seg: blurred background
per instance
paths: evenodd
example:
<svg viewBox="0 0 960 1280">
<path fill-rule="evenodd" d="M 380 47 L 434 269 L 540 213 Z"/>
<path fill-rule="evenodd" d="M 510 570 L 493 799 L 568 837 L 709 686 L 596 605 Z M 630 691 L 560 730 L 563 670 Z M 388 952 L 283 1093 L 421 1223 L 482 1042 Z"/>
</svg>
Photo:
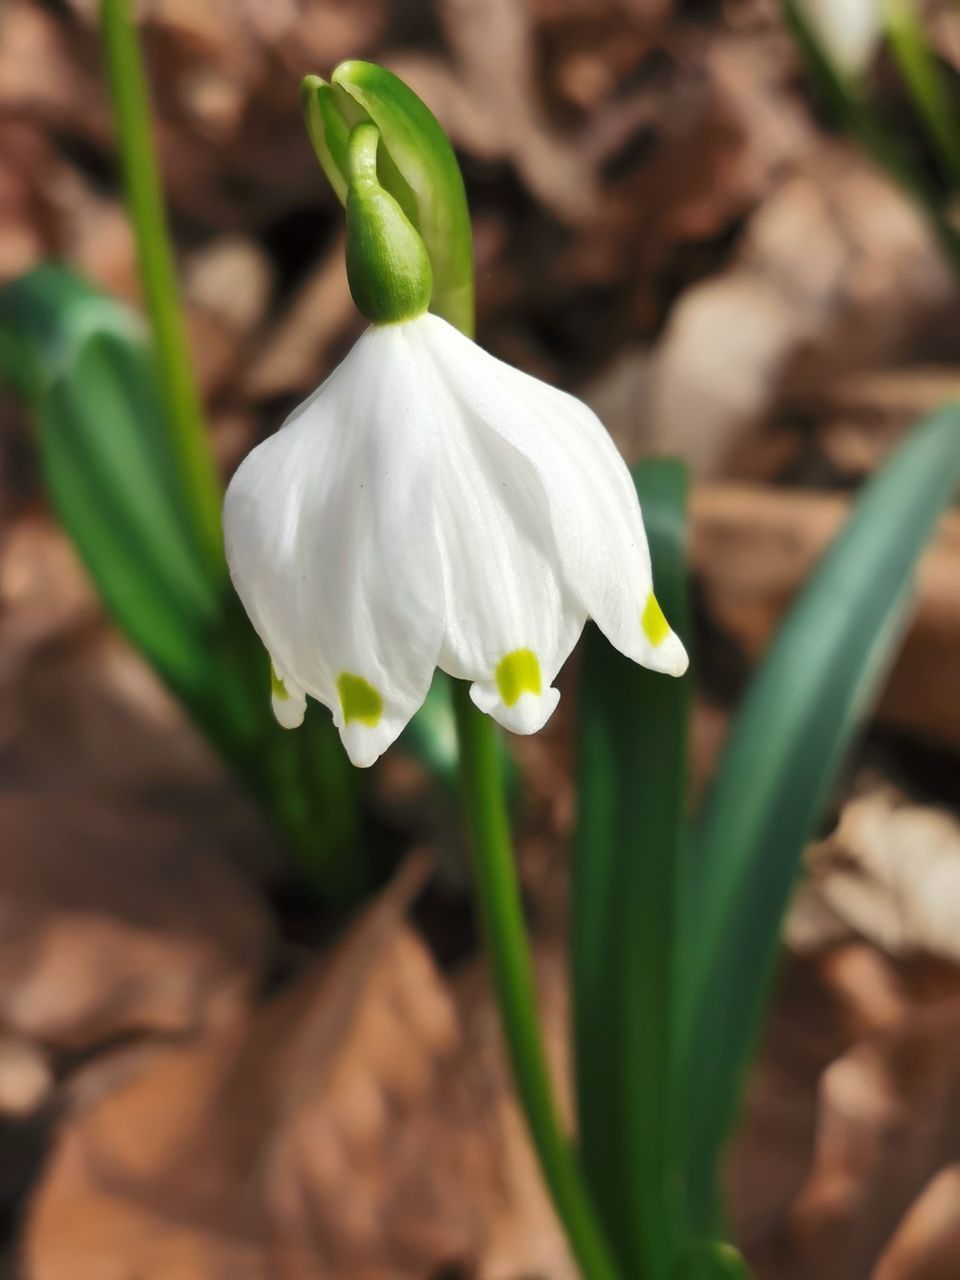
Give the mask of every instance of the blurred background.
<svg viewBox="0 0 960 1280">
<path fill-rule="evenodd" d="M 666 451 L 690 466 L 698 664 L 693 785 L 702 789 L 746 679 L 792 596 L 844 519 L 849 497 L 915 419 L 960 391 L 960 296 L 955 268 L 909 198 L 830 124 L 774 0 L 153 0 L 140 6 L 160 148 L 195 356 L 224 474 L 327 374 L 362 329 L 345 285 L 341 213 L 316 163 L 298 111 L 299 78 L 353 56 L 382 62 L 406 79 L 445 124 L 462 161 L 475 223 L 480 341 L 497 355 L 582 396 L 601 414 L 628 459 Z M 303 1277 L 564 1280 L 574 1272 L 541 1189 L 509 1088 L 450 817 L 416 765 L 392 752 L 375 776 L 375 807 L 401 865 L 388 887 L 348 920 L 312 906 L 270 831 L 139 657 L 114 632 L 44 497 L 29 417 L 11 397 L 0 397 L 0 1276 L 14 1280 L 205 1280 Z M 951 512 L 922 565 L 915 623 L 792 905 L 778 990 L 728 1169 L 734 1232 L 762 1280 L 953 1280 L 960 1265 L 960 519 Z M 93 0 L 5 0 L 0 7 L 0 280 L 59 259 L 119 298 L 139 302 L 133 242 L 122 206 Z M 535 938 L 548 1040 L 565 1077 L 567 849 L 573 802 L 569 739 L 575 672 L 566 672 L 562 707 L 544 735 L 514 742 L 525 789 L 517 843 Z M 956 88 L 960 41 L 957 6 L 927 5 L 929 38 Z M 913 126 L 884 53 L 870 84 L 906 132 Z"/>
</svg>

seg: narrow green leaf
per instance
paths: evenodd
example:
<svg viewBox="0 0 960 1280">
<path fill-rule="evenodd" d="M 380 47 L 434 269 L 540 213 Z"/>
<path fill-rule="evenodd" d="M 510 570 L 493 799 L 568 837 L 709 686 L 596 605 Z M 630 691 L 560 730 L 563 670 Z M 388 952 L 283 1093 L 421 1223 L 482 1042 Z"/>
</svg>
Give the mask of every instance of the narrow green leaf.
<svg viewBox="0 0 960 1280">
<path fill-rule="evenodd" d="M 960 482 L 960 406 L 940 410 L 918 427 L 864 488 L 849 521 L 798 598 L 750 688 L 721 761 L 696 834 L 684 933 L 678 1060 L 683 1069 L 688 1190 L 698 1226 L 710 1232 L 716 1216 L 715 1162 L 734 1118 L 744 1073 L 753 1049 L 779 946 L 781 924 L 805 844 L 811 837 L 858 728 L 878 694 L 909 618 L 914 570 L 941 513 Z"/>
<path fill-rule="evenodd" d="M 678 872 L 684 826 L 690 677 L 676 680 L 645 670 L 620 655 L 591 626 L 584 643 L 578 728 L 579 815 L 575 835 L 572 937 L 575 1047 L 580 1146 L 586 1176 L 626 1274 L 656 1280 L 669 1275 L 676 1243 L 679 1181 L 670 1169 L 676 1150 L 670 1053 L 674 934 Z M 686 475 L 679 462 L 660 460 L 641 464 L 634 473 L 651 547 L 657 596 L 676 631 L 688 640 L 685 534 Z"/>
</svg>

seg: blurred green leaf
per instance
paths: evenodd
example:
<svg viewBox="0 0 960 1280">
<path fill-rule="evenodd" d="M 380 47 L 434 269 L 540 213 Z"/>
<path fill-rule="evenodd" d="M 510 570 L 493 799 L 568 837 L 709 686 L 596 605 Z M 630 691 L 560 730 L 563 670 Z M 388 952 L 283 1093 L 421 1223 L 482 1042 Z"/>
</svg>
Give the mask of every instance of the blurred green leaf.
<svg viewBox="0 0 960 1280">
<path fill-rule="evenodd" d="M 955 189 L 960 173 L 960 120 L 936 57 L 929 45 L 915 0 L 886 0 L 884 12 L 887 36 L 919 117 L 937 153 L 947 179 Z"/>
<path fill-rule="evenodd" d="M 834 117 L 921 207 L 953 261 L 960 261 L 960 236 L 951 209 L 951 199 L 942 182 L 935 179 L 911 137 L 882 115 L 878 105 L 868 94 L 862 80 L 852 82 L 840 73 L 825 53 L 805 18 L 801 0 L 782 0 L 784 17 L 807 63 L 817 91 Z M 921 105 L 928 109 L 931 102 L 927 85 Z"/>
<path fill-rule="evenodd" d="M 203 681 L 206 659 L 198 650 L 195 635 L 214 625 L 221 609 L 216 586 L 204 573 L 182 509 L 161 413 L 151 391 L 152 373 L 141 330 L 132 312 L 100 295 L 66 271 L 43 266 L 0 292 L 0 371 L 36 408 L 43 468 L 53 502 L 118 621 L 181 694 Z"/>
<path fill-rule="evenodd" d="M 683 1073 L 687 1186 L 695 1220 L 702 1231 L 712 1231 L 716 1216 L 716 1162 L 735 1115 L 743 1075 L 753 1049 L 779 947 L 781 924 L 806 841 L 810 840 L 856 732 L 880 690 L 909 618 L 914 570 L 940 515 L 960 482 L 960 406 L 943 408 L 916 429 L 865 487 L 848 522 L 795 603 L 750 688 L 728 742 L 696 832 L 683 935 L 678 1061 Z"/>
<path fill-rule="evenodd" d="M 625 1274 L 657 1280 L 669 1274 L 676 1242 L 679 1179 L 670 1174 L 677 1147 L 670 1060 L 674 933 L 678 872 L 684 827 L 690 679 L 674 680 L 643 669 L 616 652 L 591 625 L 584 643 L 578 727 L 579 812 L 574 845 L 573 940 L 574 1025 L 581 1160 L 590 1186 Z M 676 632 L 689 639 L 685 556 L 686 476 L 679 462 L 656 459 L 637 466 L 634 475 L 650 542 L 657 595 Z"/>
<path fill-rule="evenodd" d="M 696 1242 L 685 1250 L 670 1280 L 750 1280 L 751 1274 L 738 1250 L 728 1244 L 716 1242 Z"/>
<path fill-rule="evenodd" d="M 44 477 L 59 518 L 75 543 L 113 618 L 145 656 L 279 825 L 302 867 L 320 893 L 337 899 L 354 894 L 366 876 L 357 822 L 357 781 L 326 712 L 313 706 L 303 727 L 294 734 L 279 728 L 270 712 L 268 659 L 230 588 L 224 571 L 208 569 L 186 514 L 151 358 L 135 315 L 61 268 L 43 266 L 0 292 L 0 376 L 30 402 L 37 420 Z"/>
</svg>

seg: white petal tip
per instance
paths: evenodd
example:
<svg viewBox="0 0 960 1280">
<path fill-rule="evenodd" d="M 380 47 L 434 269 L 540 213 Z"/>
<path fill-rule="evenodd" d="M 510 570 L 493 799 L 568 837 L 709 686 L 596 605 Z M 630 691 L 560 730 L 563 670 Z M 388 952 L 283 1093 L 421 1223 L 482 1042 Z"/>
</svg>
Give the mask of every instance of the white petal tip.
<svg viewBox="0 0 960 1280">
<path fill-rule="evenodd" d="M 689 657 L 679 637 L 672 631 L 658 644 L 646 646 L 643 653 L 637 656 L 637 660 L 647 668 L 674 677 L 684 676 L 689 666 Z"/>
<path fill-rule="evenodd" d="M 642 636 L 638 649 L 632 653 L 630 649 L 623 650 L 636 661 L 650 669 L 676 677 L 682 676 L 688 668 L 689 660 L 682 642 L 671 628 L 652 590 L 648 594 L 640 618 Z"/>
<path fill-rule="evenodd" d="M 359 768 L 370 768 L 396 739 L 405 727 L 406 720 L 384 717 L 374 726 L 355 720 L 348 721 L 345 725 L 339 726 L 341 739 L 352 765 Z"/>
<path fill-rule="evenodd" d="M 355 738 L 349 742 L 346 734 L 341 734 L 342 741 L 349 757 L 351 764 L 358 768 L 369 768 L 377 761 L 385 748 L 382 749 L 369 742 L 358 742 Z"/>
<path fill-rule="evenodd" d="M 516 734 L 529 735 L 539 731 L 551 716 L 559 702 L 560 694 L 557 689 L 549 687 L 540 694 L 525 690 L 510 706 L 504 702 L 496 685 L 473 683 L 470 689 L 471 699 L 480 710 L 490 715 L 504 728 Z"/>
<path fill-rule="evenodd" d="M 665 674 L 676 677 L 684 676 L 689 667 L 689 657 L 682 643 L 677 635 L 672 631 L 656 654 L 658 661 L 656 668 Z"/>
<path fill-rule="evenodd" d="M 302 723 L 305 715 L 306 705 L 305 698 L 289 692 L 279 693 L 274 692 L 271 698 L 273 712 L 277 721 L 283 728 L 291 730 L 299 727 Z"/>
</svg>

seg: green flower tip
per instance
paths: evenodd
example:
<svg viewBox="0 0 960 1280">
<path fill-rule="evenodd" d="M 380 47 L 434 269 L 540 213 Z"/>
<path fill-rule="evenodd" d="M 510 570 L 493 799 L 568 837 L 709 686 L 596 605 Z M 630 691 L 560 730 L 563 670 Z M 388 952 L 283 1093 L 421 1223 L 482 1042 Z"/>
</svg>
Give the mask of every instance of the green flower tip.
<svg viewBox="0 0 960 1280">
<path fill-rule="evenodd" d="M 332 83 L 338 83 L 346 86 L 357 80 L 362 80 L 365 73 L 372 71 L 382 71 L 376 65 L 359 59 L 346 59 L 337 64 L 331 76 Z"/>
<path fill-rule="evenodd" d="M 310 73 L 303 77 L 300 87 L 300 98 L 301 110 L 305 114 L 310 110 L 317 94 L 317 90 L 326 84 L 321 76 Z"/>
<path fill-rule="evenodd" d="M 300 104 L 304 123 L 319 162 L 338 199 L 345 204 L 347 194 L 346 155 L 350 126 L 336 102 L 333 87 L 319 75 L 309 74 L 303 78 L 300 88 Z"/>
<path fill-rule="evenodd" d="M 353 298 L 360 312 L 375 324 L 389 324 L 411 319 L 423 313 L 429 307 L 433 284 L 431 265 L 425 245 L 397 201 L 381 184 L 377 169 L 377 159 L 380 136 L 376 126 L 364 121 L 353 128 L 347 145 L 346 256 L 348 280 Z"/>
</svg>

